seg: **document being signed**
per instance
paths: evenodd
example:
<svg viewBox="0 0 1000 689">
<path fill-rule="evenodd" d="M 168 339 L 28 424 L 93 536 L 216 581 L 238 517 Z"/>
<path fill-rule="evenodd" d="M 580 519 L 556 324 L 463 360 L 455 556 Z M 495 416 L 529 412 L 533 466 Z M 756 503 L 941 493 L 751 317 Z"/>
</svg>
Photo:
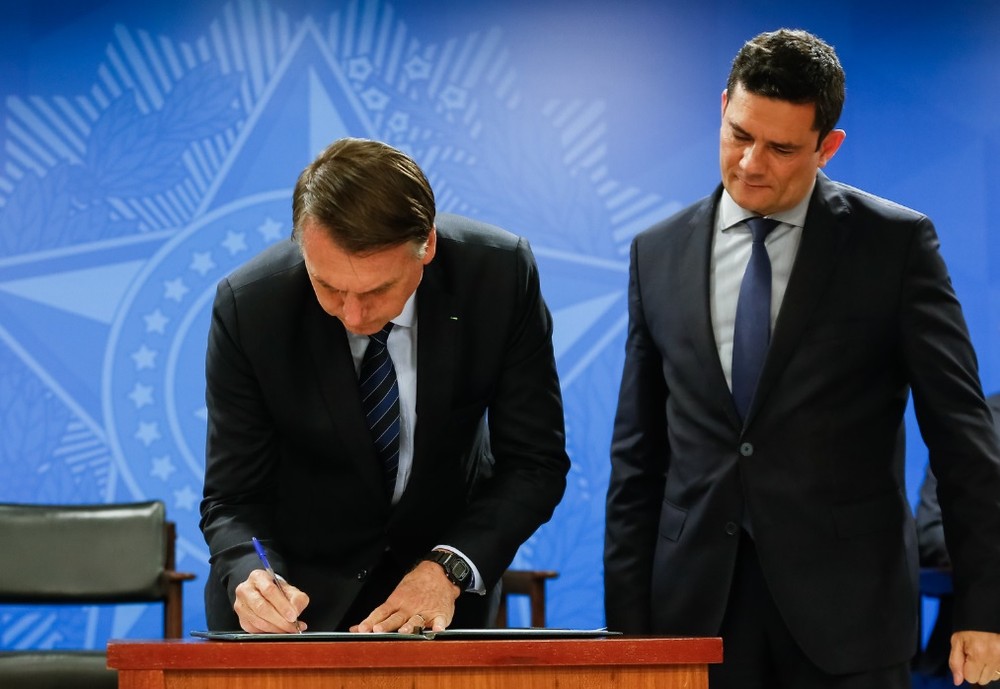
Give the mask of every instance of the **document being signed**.
<svg viewBox="0 0 1000 689">
<path fill-rule="evenodd" d="M 233 631 L 190 631 L 191 636 L 207 639 L 223 641 L 371 641 L 375 640 L 418 641 L 441 639 L 497 639 L 542 638 L 546 639 L 565 638 L 595 638 L 620 635 L 620 632 L 614 632 L 603 629 L 581 629 L 535 628 L 519 628 L 450 629 L 438 632 L 427 630 L 419 634 L 404 634 L 396 632 L 378 633 L 307 631 L 300 633 L 252 633 Z"/>
</svg>

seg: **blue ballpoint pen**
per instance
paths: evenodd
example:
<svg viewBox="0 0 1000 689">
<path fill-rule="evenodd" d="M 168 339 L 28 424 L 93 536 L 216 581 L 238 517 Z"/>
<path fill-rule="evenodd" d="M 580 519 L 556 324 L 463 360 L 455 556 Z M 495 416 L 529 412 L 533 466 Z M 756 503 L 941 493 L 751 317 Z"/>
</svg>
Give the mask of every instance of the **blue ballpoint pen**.
<svg viewBox="0 0 1000 689">
<path fill-rule="evenodd" d="M 288 599 L 287 593 L 281 583 L 271 566 L 269 562 L 265 551 L 262 545 L 256 537 L 252 537 L 252 542 L 257 553 L 267 573 L 269 574 L 281 593 Z M 295 626 L 298 633 L 302 633 L 298 620 L 296 618 Z"/>
</svg>

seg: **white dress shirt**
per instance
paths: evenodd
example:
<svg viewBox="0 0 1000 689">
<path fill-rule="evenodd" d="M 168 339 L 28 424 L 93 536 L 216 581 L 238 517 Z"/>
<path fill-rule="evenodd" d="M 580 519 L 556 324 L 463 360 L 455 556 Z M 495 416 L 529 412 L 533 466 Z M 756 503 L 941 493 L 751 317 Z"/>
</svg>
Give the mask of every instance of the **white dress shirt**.
<svg viewBox="0 0 1000 689">
<path fill-rule="evenodd" d="M 724 190 L 716 214 L 713 238 L 709 291 L 712 326 L 721 363 L 728 385 L 732 389 L 732 358 L 735 317 L 740 287 L 751 254 L 752 238 L 749 228 L 744 221 L 756 214 L 737 205 L 728 192 Z M 781 222 L 766 237 L 765 242 L 772 268 L 771 307 L 771 329 L 772 333 L 779 313 L 800 243 L 814 184 L 799 203 L 791 209 L 767 216 Z"/>
</svg>

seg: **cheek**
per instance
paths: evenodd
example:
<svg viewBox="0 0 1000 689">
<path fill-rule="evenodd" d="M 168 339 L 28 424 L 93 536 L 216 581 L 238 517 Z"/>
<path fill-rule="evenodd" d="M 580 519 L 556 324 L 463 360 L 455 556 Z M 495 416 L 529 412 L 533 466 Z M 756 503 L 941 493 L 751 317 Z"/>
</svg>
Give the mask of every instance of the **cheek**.
<svg viewBox="0 0 1000 689">
<path fill-rule="evenodd" d="M 797 194 L 812 183 L 816 170 L 815 166 L 805 165 L 799 165 L 791 169 L 785 170 L 781 175 L 781 179 L 782 185 L 787 192 Z"/>
<path fill-rule="evenodd" d="M 723 170 L 729 170 L 739 166 L 743 156 L 743 148 L 731 145 L 725 145 L 720 148 L 720 164 Z"/>
<path fill-rule="evenodd" d="M 385 295 L 378 299 L 369 301 L 366 305 L 370 314 L 383 318 L 389 319 L 394 318 L 400 314 L 405 305 L 408 295 L 404 296 L 397 294 Z"/>
<path fill-rule="evenodd" d="M 316 291 L 317 300 L 324 311 L 330 315 L 339 316 L 343 309 L 343 298 L 337 295 L 322 291 Z"/>
<path fill-rule="evenodd" d="M 364 303 L 368 317 L 375 319 L 384 319 L 388 320 L 394 318 L 400 314 L 410 296 L 416 288 L 416 284 L 411 285 L 407 284 L 393 290 L 389 293 L 368 299 Z"/>
</svg>

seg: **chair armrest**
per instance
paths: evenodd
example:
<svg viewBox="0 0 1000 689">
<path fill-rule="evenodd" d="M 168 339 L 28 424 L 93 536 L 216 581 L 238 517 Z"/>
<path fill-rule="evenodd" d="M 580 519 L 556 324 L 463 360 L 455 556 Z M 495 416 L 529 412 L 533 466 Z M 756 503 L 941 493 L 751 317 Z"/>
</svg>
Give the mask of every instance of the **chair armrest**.
<svg viewBox="0 0 1000 689">
<path fill-rule="evenodd" d="M 185 572 L 180 572 L 173 570 L 165 570 L 162 575 L 168 583 L 188 581 L 195 579 L 197 575 L 193 573 Z"/>
</svg>

